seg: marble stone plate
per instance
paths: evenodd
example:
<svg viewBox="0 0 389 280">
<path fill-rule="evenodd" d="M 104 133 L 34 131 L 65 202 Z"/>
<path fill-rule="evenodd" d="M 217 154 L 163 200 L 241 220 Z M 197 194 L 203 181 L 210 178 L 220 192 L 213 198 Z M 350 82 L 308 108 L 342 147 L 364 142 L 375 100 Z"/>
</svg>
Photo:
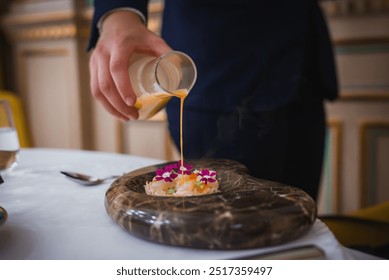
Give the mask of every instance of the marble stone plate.
<svg viewBox="0 0 389 280">
<path fill-rule="evenodd" d="M 317 211 L 316 205 L 312 198 L 300 189 L 273 182 L 255 178 L 248 175 L 246 167 L 234 161 L 224 160 L 202 160 L 188 162 L 198 169 L 208 168 L 218 172 L 219 185 L 220 192 L 208 195 L 185 197 L 159 197 L 147 195 L 144 190 L 145 182 L 151 180 L 155 174 L 155 170 L 168 164 L 150 166 L 126 174 L 114 181 L 106 193 L 105 202 L 106 209 L 110 217 L 123 228 L 135 236 L 154 242 L 176 246 L 206 249 L 245 249 L 262 247 L 279 244 L 293 240 L 305 234 L 316 219 Z"/>
</svg>

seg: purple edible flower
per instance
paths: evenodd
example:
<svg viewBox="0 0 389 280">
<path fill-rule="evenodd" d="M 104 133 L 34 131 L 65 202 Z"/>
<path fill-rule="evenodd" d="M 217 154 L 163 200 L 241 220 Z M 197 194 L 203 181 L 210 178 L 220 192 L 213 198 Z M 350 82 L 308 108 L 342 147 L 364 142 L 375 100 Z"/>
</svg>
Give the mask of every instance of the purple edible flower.
<svg viewBox="0 0 389 280">
<path fill-rule="evenodd" d="M 192 171 L 193 166 L 189 164 L 185 164 L 184 162 L 183 165 L 181 160 L 179 161 L 178 162 L 178 166 L 176 163 L 175 167 L 177 168 L 179 173 L 183 174 L 188 175 L 192 174 L 191 169 Z"/>
<path fill-rule="evenodd" d="M 201 181 L 205 183 L 203 184 L 207 184 L 209 182 L 214 182 L 217 180 L 213 177 L 216 176 L 216 172 L 214 171 L 209 171 L 208 169 L 204 169 L 199 172 L 199 176 L 201 176 L 200 182 Z"/>
<path fill-rule="evenodd" d="M 174 174 L 174 165 L 168 165 L 163 168 L 165 169 L 159 168 L 161 169 L 156 170 L 156 175 L 155 180 L 160 181 L 160 180 L 164 180 L 166 182 L 171 182 L 178 176 L 175 172 Z"/>
</svg>

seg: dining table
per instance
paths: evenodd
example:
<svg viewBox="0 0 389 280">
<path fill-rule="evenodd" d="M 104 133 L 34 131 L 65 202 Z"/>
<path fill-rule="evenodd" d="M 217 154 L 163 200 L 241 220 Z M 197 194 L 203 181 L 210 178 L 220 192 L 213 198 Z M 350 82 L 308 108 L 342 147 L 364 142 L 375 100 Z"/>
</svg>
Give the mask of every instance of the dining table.
<svg viewBox="0 0 389 280">
<path fill-rule="evenodd" d="M 233 250 L 218 250 L 189 248 L 166 245 L 153 242 L 131 235 L 116 224 L 107 213 L 105 206 L 105 196 L 108 189 L 115 179 L 110 179 L 99 185 L 85 186 L 69 180 L 59 171 L 71 171 L 88 174 L 97 177 L 116 175 L 120 176 L 136 169 L 165 162 L 163 160 L 119 153 L 72 149 L 44 148 L 25 148 L 20 150 L 18 164 L 13 170 L 2 175 L 4 183 L 0 185 L 0 206 L 4 208 L 7 214 L 7 220 L 0 225 L 0 259 L 5 260 L 172 260 L 216 260 L 276 258 L 310 258 L 302 253 L 313 248 L 322 254 L 310 256 L 314 258 L 335 260 L 376 259 L 374 256 L 342 246 L 324 223 L 317 218 L 307 233 L 297 239 L 278 245 L 256 248 Z"/>
</svg>

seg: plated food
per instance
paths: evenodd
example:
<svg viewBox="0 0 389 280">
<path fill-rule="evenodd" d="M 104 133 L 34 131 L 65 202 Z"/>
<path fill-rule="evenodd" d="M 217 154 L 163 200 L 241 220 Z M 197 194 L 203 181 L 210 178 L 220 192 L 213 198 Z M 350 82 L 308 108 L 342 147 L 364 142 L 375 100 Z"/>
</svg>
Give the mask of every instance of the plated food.
<svg viewBox="0 0 389 280">
<path fill-rule="evenodd" d="M 145 189 L 146 194 L 156 196 L 193 196 L 209 194 L 218 192 L 219 184 L 216 171 L 205 169 L 200 170 L 194 169 L 192 165 L 183 163 L 180 160 L 178 163 L 166 165 L 164 168 L 160 168 L 156 170 L 155 175 L 151 181 L 146 182 Z"/>
<path fill-rule="evenodd" d="M 245 249 L 272 246 L 290 241 L 300 237 L 309 230 L 316 218 L 316 206 L 314 200 L 300 189 L 276 182 L 268 181 L 250 176 L 247 172 L 247 168 L 238 162 L 221 159 L 203 159 L 189 161 L 193 165 L 192 174 L 197 170 L 203 174 L 202 178 L 208 179 L 206 186 L 212 186 L 212 179 L 216 179 L 218 183 L 218 189 L 214 194 L 200 195 L 193 195 L 192 190 L 189 196 L 177 196 L 177 190 L 170 190 L 176 192 L 165 196 L 151 195 L 146 193 L 153 184 L 145 187 L 147 181 L 157 183 L 163 181 L 170 184 L 169 177 L 172 181 L 179 180 L 181 173 L 188 170 L 180 170 L 176 162 L 153 165 L 134 170 L 121 176 L 114 181 L 106 193 L 105 206 L 108 214 L 117 224 L 134 236 L 150 241 L 168 245 L 202 249 Z M 170 166 L 175 172 L 169 172 Z M 200 189 L 193 189 L 194 193 Z M 190 177 L 190 174 L 183 174 Z"/>
</svg>

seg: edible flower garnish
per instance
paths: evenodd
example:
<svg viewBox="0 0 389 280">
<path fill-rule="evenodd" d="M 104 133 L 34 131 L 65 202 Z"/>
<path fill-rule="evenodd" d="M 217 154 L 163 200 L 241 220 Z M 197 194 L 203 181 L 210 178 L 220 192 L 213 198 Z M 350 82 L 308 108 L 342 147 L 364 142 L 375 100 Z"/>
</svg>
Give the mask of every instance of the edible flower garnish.
<svg viewBox="0 0 389 280">
<path fill-rule="evenodd" d="M 197 178 L 196 182 L 197 181 L 202 183 L 206 185 L 210 182 L 215 182 L 217 173 L 214 171 L 206 169 L 198 170 L 192 170 L 194 165 L 182 163 L 180 160 L 176 164 L 167 165 L 163 168 L 156 170 L 156 175 L 154 179 L 157 181 L 163 180 L 167 182 L 173 182 L 175 178 L 179 175 L 189 175 L 189 178 L 193 180 L 193 179 Z"/>
<path fill-rule="evenodd" d="M 219 187 L 218 179 L 216 178 L 217 174 L 215 171 L 207 169 L 206 168 L 201 170 L 193 169 L 193 165 L 179 161 L 175 163 L 170 164 L 156 170 L 156 174 L 151 182 L 146 182 L 145 189 L 146 194 L 160 196 L 186 196 L 210 194 L 217 192 Z"/>
<path fill-rule="evenodd" d="M 178 173 L 188 175 L 192 174 L 191 169 L 192 171 L 193 166 L 191 164 L 187 164 L 183 163 L 183 165 L 181 160 L 179 161 L 178 162 L 178 163 L 174 165 L 176 169 L 177 168 L 178 169 Z"/>
<path fill-rule="evenodd" d="M 216 172 L 214 171 L 209 171 L 208 169 L 204 169 L 200 171 L 198 175 L 201 177 L 200 180 L 202 183 L 203 181 L 205 185 L 209 182 L 214 182 L 216 181 L 215 176 L 216 176 Z"/>
<path fill-rule="evenodd" d="M 174 167 L 177 165 L 168 165 L 163 168 L 165 169 L 159 168 L 161 169 L 156 170 L 156 173 L 155 180 L 160 181 L 160 180 L 164 180 L 166 182 L 173 182 L 173 180 L 179 175 L 174 171 Z"/>
</svg>

